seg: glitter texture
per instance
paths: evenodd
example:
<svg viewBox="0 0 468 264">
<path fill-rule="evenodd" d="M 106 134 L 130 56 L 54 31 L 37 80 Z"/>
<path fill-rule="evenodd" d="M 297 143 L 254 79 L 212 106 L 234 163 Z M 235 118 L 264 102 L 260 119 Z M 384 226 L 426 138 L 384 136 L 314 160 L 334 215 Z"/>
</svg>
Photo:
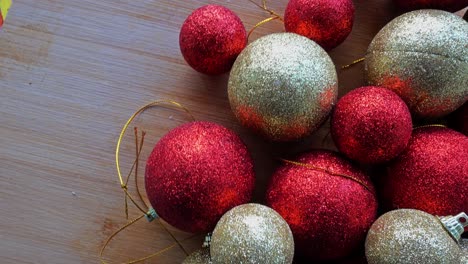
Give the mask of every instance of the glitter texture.
<svg viewBox="0 0 468 264">
<path fill-rule="evenodd" d="M 370 180 L 363 172 L 336 153 L 329 151 L 312 151 L 299 157 L 298 162 L 325 169 L 335 174 L 349 175 L 363 182 L 370 190 L 359 183 L 347 178 L 293 164 L 286 163 L 277 170 L 272 177 L 267 190 L 266 203 L 278 212 L 288 223 L 293 233 L 296 245 L 296 253 L 312 261 L 335 259 L 347 256 L 362 245 L 368 230 L 376 217 L 377 205 L 374 189 Z"/>
<path fill-rule="evenodd" d="M 352 0 L 290 0 L 285 11 L 284 20 L 286 31 L 296 33 L 307 37 L 316 42 L 325 49 L 329 50 L 334 48 L 343 42 L 351 32 L 353 25 L 355 8 Z"/>
<path fill-rule="evenodd" d="M 365 245 L 366 256 L 369 264 L 394 264 L 409 263 L 440 264 L 459 264 L 459 246 L 452 238 L 444 228 L 438 219 L 434 216 L 418 210 L 408 209 L 401 209 L 386 213 L 378 219 L 372 226 L 368 233 Z"/>
<path fill-rule="evenodd" d="M 226 213 L 220 220 L 213 232 L 210 250 L 213 263 L 235 264 L 239 263 L 248 264 L 287 264 L 292 263 L 294 252 L 294 242 L 292 233 L 285 220 L 276 212 L 270 208 L 259 204 L 246 204 L 234 208 Z"/>
<path fill-rule="evenodd" d="M 383 199 L 387 208 L 412 208 L 422 210 L 434 215 L 455 215 L 459 213 L 468 211 L 468 137 L 450 129 L 438 127 L 426 127 L 415 129 L 406 150 L 395 160 L 389 165 L 387 177 L 385 177 L 382 191 Z"/>
<path fill-rule="evenodd" d="M 271 140 L 284 141 L 299 139 L 316 130 L 326 118 L 337 98 L 338 87 L 335 66 L 326 52 L 318 45 L 305 37 L 291 33 L 277 33 L 265 36 L 248 45 L 235 62 L 230 75 L 228 87 L 229 100 L 234 113 L 243 125 L 250 128 Z"/>
<path fill-rule="evenodd" d="M 203 248 L 201 249 L 196 251 L 189 255 L 182 263 L 183 264 L 211 264 L 210 256 L 210 252 L 209 248 Z"/>
<path fill-rule="evenodd" d="M 468 239 L 461 239 L 460 243 L 459 243 L 461 248 L 460 257 L 460 264 L 468 264 Z"/>
<path fill-rule="evenodd" d="M 455 15 L 441 10 L 420 10 L 404 14 L 396 18 L 386 25 L 375 37 L 369 47 L 365 59 L 365 75 L 369 84 L 392 89 L 406 102 L 414 115 L 421 118 L 433 118 L 443 116 L 455 110 L 468 100 L 468 27 L 466 21 Z"/>
<path fill-rule="evenodd" d="M 362 163 L 382 163 L 394 158 L 404 150 L 411 136 L 412 130 L 412 122 L 409 110 L 405 103 L 393 92 L 387 89 L 378 87 L 363 87 L 351 91 L 339 100 L 333 112 L 331 120 L 331 133 L 334 141 L 339 150 L 351 159 L 355 160 Z"/>
<path fill-rule="evenodd" d="M 393 0 L 397 7 L 405 11 L 420 9 L 440 9 L 448 11 L 453 12 L 460 10 L 467 6 L 468 6 L 468 0 Z"/>
<path fill-rule="evenodd" d="M 245 28 L 242 22 L 238 16 L 230 10 L 222 6 L 214 5 L 207 5 L 196 10 L 187 18 L 182 26 L 179 38 L 179 42 L 182 54 L 189 65 L 199 72 L 211 75 L 221 74 L 229 71 L 236 58 L 247 44 L 247 37 Z"/>
<path fill-rule="evenodd" d="M 246 147 L 238 136 L 233 132 L 219 125 L 208 122 L 193 122 L 175 128 L 163 137 L 156 145 L 147 161 L 145 178 L 146 190 L 150 202 L 160 217 L 175 227 L 188 232 L 208 232 L 212 230 L 219 219 L 226 211 L 238 205 L 250 201 L 255 182 L 252 159 Z"/>
</svg>

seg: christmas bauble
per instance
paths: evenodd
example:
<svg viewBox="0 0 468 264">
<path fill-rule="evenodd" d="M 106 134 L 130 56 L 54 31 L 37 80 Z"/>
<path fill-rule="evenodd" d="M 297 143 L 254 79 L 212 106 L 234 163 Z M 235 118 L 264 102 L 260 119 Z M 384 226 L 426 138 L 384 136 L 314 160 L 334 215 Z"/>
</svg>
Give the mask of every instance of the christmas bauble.
<svg viewBox="0 0 468 264">
<path fill-rule="evenodd" d="M 393 0 L 398 8 L 405 11 L 411 10 L 422 9 L 439 9 L 448 11 L 453 12 L 460 10 L 467 6 L 468 6 L 468 0 Z"/>
<path fill-rule="evenodd" d="M 155 146 L 147 161 L 145 179 L 146 191 L 150 202 L 160 217 L 175 227 L 188 232 L 207 232 L 212 230 L 221 216 L 230 209 L 238 205 L 250 201 L 255 182 L 252 159 L 246 147 L 238 136 L 230 130 L 214 123 L 206 122 L 192 122 L 175 128 L 163 137 Z"/>
<path fill-rule="evenodd" d="M 388 161 L 394 158 L 404 150 L 411 136 L 412 130 L 412 122 L 409 110 L 405 103 L 401 100 L 397 94 L 385 88 L 368 86 L 356 89 L 350 92 L 339 100 L 332 114 L 331 123 L 331 133 L 335 143 L 339 150 L 351 159 L 355 160 L 362 163 L 380 163 Z"/>
<path fill-rule="evenodd" d="M 461 211 L 468 211 L 468 137 L 450 129 L 439 127 L 424 127 L 415 129 L 406 150 L 389 165 L 387 178 L 385 177 L 382 191 L 383 199 L 387 208 L 412 208 L 422 210 L 435 215 L 448 215 L 455 214 Z"/>
<path fill-rule="evenodd" d="M 284 141 L 299 139 L 316 130 L 327 117 L 337 97 L 337 74 L 333 63 L 327 53 L 314 42 L 302 36 L 291 33 L 277 33 L 262 37 L 251 43 L 239 56 L 233 66 L 230 76 L 228 86 L 229 99 L 233 112 L 241 123 L 271 140 Z"/>
<path fill-rule="evenodd" d="M 179 38 L 179 42 L 182 54 L 185 59 L 190 66 L 199 72 L 211 75 L 221 74 L 229 71 L 236 58 L 247 44 L 247 37 L 245 28 L 239 17 L 233 12 L 225 7 L 217 5 L 206 5 L 195 10 L 185 21 L 182 26 Z"/>
<path fill-rule="evenodd" d="M 468 50 L 465 45 L 468 41 L 468 27 L 466 21 L 455 15 L 441 10 L 420 10 L 404 14 L 396 18 L 386 25 L 375 37 L 369 47 L 365 59 L 365 75 L 369 84 L 388 88 L 396 92 L 408 105 L 414 115 L 421 118 L 433 118 L 443 116 L 455 110 L 468 100 Z"/>
<path fill-rule="evenodd" d="M 354 16 L 354 5 L 352 0 L 290 0 L 285 11 L 284 22 L 286 31 L 296 33 L 307 37 L 316 42 L 325 49 L 329 50 L 334 48 L 343 42 L 351 32 L 353 26 Z"/>
<path fill-rule="evenodd" d="M 401 209 L 389 212 L 383 215 L 373 224 L 368 233 L 365 244 L 366 250 L 366 256 L 369 264 L 417 263 L 434 264 L 439 264 L 443 263 L 452 264 L 458 263 L 460 250 L 457 243 L 444 228 L 439 219 L 432 215 L 418 210 L 408 209 Z"/>
<path fill-rule="evenodd" d="M 368 177 L 359 169 L 336 153 L 329 151 L 315 151 L 301 155 L 295 164 L 287 162 L 276 171 L 271 179 L 267 190 L 266 203 L 279 213 L 288 223 L 293 233 L 296 245 L 296 253 L 313 261 L 322 260 L 337 259 L 349 255 L 364 242 L 366 232 L 376 218 L 377 208 L 377 202 L 373 186 Z"/>
<path fill-rule="evenodd" d="M 281 264 L 292 263 L 294 252 L 294 241 L 291 231 L 286 222 L 279 214 L 270 208 L 259 204 L 244 204 L 236 207 L 226 213 L 217 224 L 213 232 L 210 249 L 213 263 L 243 263 L 247 264 L 252 263 L 264 263 Z"/>
<path fill-rule="evenodd" d="M 210 251 L 208 247 L 207 248 L 203 248 L 194 252 L 185 258 L 185 260 L 181 263 L 184 264 L 211 264 Z"/>
</svg>

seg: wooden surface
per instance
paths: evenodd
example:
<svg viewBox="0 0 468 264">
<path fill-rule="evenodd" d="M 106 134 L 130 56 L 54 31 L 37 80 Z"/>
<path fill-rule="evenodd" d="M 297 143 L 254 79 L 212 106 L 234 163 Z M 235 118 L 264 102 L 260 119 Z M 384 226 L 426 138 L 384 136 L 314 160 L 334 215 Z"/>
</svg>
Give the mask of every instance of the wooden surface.
<svg viewBox="0 0 468 264">
<path fill-rule="evenodd" d="M 114 149 L 121 126 L 138 107 L 155 99 L 166 98 L 176 100 L 190 109 L 197 119 L 217 122 L 238 132 L 251 150 L 255 160 L 258 177 L 255 199 L 261 201 L 267 180 L 275 165 L 274 157 L 287 155 L 312 146 L 332 148 L 326 127 L 302 143 L 277 145 L 268 144 L 239 126 L 230 110 L 226 93 L 227 76 L 209 77 L 198 74 L 186 65 L 179 51 L 178 36 L 180 26 L 193 9 L 208 3 L 223 4 L 238 13 L 248 29 L 268 15 L 246 0 L 228 1 L 138 0 L 14 0 L 6 24 L 0 33 L 0 87 L 1 91 L 0 126 L 1 143 L 0 152 L 0 207 L 0 263 L 98 263 L 98 252 L 105 239 L 125 221 L 122 195 L 116 175 L 114 161 Z M 390 0 L 356 0 L 356 19 L 351 37 L 329 54 L 337 65 L 342 65 L 362 56 L 372 38 L 380 28 L 395 16 Z M 106 259 L 113 263 L 127 260 L 157 251 L 173 244 L 173 240 L 159 224 L 142 221 L 118 237 L 106 253 Z M 146 158 L 154 143 L 167 131 L 188 119 L 178 111 L 158 107 L 147 112 L 134 123 L 148 132 L 142 160 Z M 339 73 L 340 95 L 363 84 L 362 64 Z M 181 248 L 175 247 L 160 256 L 153 259 L 149 263 L 179 263 L 185 258 Z M 129 133 L 123 145 L 122 163 L 124 171 L 128 170 L 134 157 L 134 137 Z M 272 21 L 256 31 L 252 38 L 284 29 L 280 23 Z M 200 246 L 203 236 L 199 235 L 182 243 L 187 251 L 192 251 Z M 271 8 L 282 13 L 287 1 L 270 1 Z M 180 240 L 186 239 L 189 235 L 169 227 L 171 232 Z M 131 217 L 139 216 L 139 212 L 132 207 L 130 211 Z"/>
</svg>

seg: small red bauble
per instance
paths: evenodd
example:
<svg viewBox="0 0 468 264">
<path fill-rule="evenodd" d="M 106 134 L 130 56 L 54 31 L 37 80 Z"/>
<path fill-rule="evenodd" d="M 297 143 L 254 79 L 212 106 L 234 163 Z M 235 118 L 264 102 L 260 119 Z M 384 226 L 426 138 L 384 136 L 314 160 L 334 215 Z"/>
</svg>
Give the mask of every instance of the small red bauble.
<svg viewBox="0 0 468 264">
<path fill-rule="evenodd" d="M 299 157 L 298 162 L 319 168 L 318 170 L 295 164 L 286 163 L 277 170 L 271 179 L 267 192 L 266 203 L 280 214 L 288 223 L 293 233 L 296 246 L 296 253 L 311 260 L 325 260 L 341 258 L 348 255 L 361 246 L 364 241 L 367 231 L 376 218 L 377 208 L 377 202 L 373 186 L 368 177 L 360 170 L 337 153 L 323 150 L 310 152 Z"/>
<path fill-rule="evenodd" d="M 333 112 L 331 119 L 331 134 L 338 149 L 351 159 L 355 160 L 362 163 L 371 164 L 386 162 L 394 158 L 404 150 L 411 136 L 412 130 L 412 122 L 411 115 L 408 108 L 404 102 L 397 94 L 390 90 L 379 87 L 369 86 L 356 89 L 347 94 L 339 100 Z"/>
<path fill-rule="evenodd" d="M 453 12 L 460 10 L 467 6 L 468 6 L 468 0 L 394 0 L 397 7 L 402 10 L 407 11 L 419 9 L 439 9 L 448 11 Z"/>
<path fill-rule="evenodd" d="M 214 75 L 221 74 L 229 71 L 238 55 L 245 47 L 247 43 L 247 37 L 245 28 L 239 17 L 232 11 L 222 6 L 214 5 L 206 5 L 196 10 L 187 18 L 182 26 L 179 39 L 179 42 L 182 54 L 189 65 L 197 71 L 205 74 Z"/>
<path fill-rule="evenodd" d="M 333 49 L 344 41 L 350 33 L 352 29 L 354 20 L 354 5 L 352 0 L 290 0 L 285 11 L 284 20 L 286 31 L 296 33 L 307 37 L 316 42 L 326 50 Z"/>
<path fill-rule="evenodd" d="M 422 210 L 434 215 L 455 215 L 461 212 L 468 211 L 468 138 L 462 134 L 447 128 L 437 127 L 425 127 L 415 129 L 406 150 L 390 164 L 387 176 L 384 180 L 383 191 L 383 200 L 387 209 L 404 208 L 410 208 Z"/>
<path fill-rule="evenodd" d="M 250 201 L 254 186 L 254 178 L 253 163 L 247 148 L 235 133 L 219 125 L 208 122 L 193 122 L 175 128 L 163 137 L 156 145 L 147 161 L 145 179 L 146 191 L 151 204 L 160 217 L 175 227 L 188 232 L 207 232 L 212 230 L 222 215 L 227 211 L 236 206 Z"/>
</svg>

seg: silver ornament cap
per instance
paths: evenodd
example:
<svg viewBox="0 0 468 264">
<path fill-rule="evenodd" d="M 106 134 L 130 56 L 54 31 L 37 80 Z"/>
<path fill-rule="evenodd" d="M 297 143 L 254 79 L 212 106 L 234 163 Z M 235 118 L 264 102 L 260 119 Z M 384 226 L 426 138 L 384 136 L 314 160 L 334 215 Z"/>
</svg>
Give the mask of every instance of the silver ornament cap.
<svg viewBox="0 0 468 264">
<path fill-rule="evenodd" d="M 464 232 L 464 228 L 468 226 L 468 215 L 463 212 L 455 216 L 449 216 L 439 217 L 439 219 L 447 231 L 455 241 L 459 242 L 461 238 L 461 236 Z"/>
</svg>

